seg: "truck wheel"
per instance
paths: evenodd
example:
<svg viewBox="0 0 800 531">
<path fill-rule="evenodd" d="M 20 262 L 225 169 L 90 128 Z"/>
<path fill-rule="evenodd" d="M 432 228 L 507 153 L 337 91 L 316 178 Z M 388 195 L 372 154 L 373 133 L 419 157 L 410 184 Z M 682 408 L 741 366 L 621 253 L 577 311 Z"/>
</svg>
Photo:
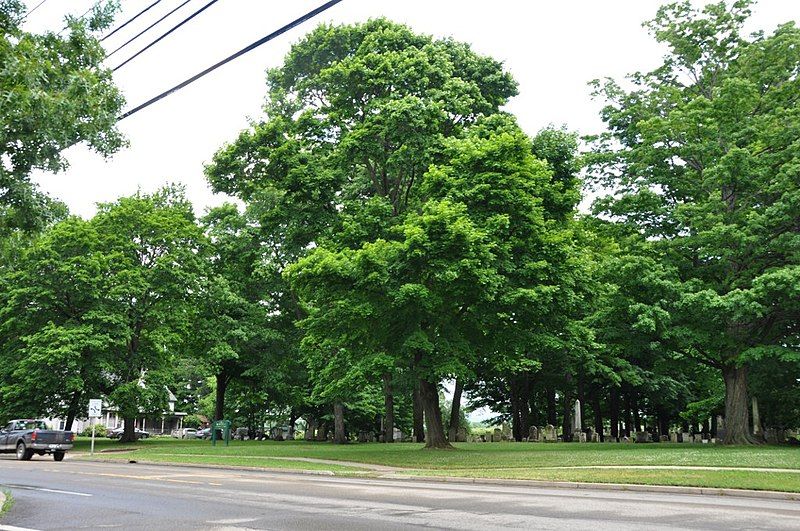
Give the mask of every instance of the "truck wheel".
<svg viewBox="0 0 800 531">
<path fill-rule="evenodd" d="M 65 456 L 65 452 L 63 451 L 57 451 L 53 453 L 53 457 L 55 461 L 59 462 L 63 460 Z"/>
<path fill-rule="evenodd" d="M 16 452 L 16 456 L 17 460 L 29 460 L 32 458 L 33 452 L 32 450 L 28 450 L 24 442 L 20 441 L 17 446 Z"/>
</svg>

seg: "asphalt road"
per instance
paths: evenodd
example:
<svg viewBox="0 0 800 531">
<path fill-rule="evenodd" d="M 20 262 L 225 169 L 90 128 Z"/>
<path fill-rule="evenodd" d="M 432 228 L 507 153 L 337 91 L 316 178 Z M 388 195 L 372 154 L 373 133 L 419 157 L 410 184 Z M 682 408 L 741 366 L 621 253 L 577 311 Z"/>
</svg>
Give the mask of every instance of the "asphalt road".
<svg viewBox="0 0 800 531">
<path fill-rule="evenodd" d="M 10 489 L 16 501 L 10 512 L 0 520 L 0 529 L 183 529 L 406 529 L 418 527 L 485 530 L 503 528 L 548 529 L 725 529 L 800 529 L 800 502 L 711 496 L 555 489 L 372 479 L 359 479 L 241 471 L 67 461 L 55 464 L 51 458 L 37 457 L 28 462 L 18 462 L 4 455 L 0 459 L 0 484 Z"/>
</svg>

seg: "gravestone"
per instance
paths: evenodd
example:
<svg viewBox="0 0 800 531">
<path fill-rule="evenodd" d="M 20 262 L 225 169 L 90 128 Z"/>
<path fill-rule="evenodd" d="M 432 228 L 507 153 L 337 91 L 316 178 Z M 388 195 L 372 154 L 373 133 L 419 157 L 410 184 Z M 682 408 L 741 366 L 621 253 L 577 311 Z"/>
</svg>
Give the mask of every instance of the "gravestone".
<svg viewBox="0 0 800 531">
<path fill-rule="evenodd" d="M 528 439 L 526 439 L 530 442 L 538 442 L 539 440 L 539 429 L 535 426 L 531 426 L 529 429 Z"/>
<path fill-rule="evenodd" d="M 369 441 L 367 432 L 363 431 L 359 431 L 358 435 L 358 439 L 357 439 L 359 443 L 365 443 Z"/>
<path fill-rule="evenodd" d="M 591 442 L 595 442 L 597 443 L 601 442 L 601 438 L 599 434 L 593 430 L 592 429 L 591 436 Z"/>
<path fill-rule="evenodd" d="M 584 443 L 588 442 L 587 441 L 587 435 L 586 433 L 581 431 L 582 432 L 578 432 L 578 437 L 577 442 Z"/>
<path fill-rule="evenodd" d="M 574 405 L 572 428 L 573 441 L 581 442 L 580 435 L 582 431 L 581 403 L 579 399 L 576 399 Z M 583 442 L 585 442 L 585 433 L 584 438 Z"/>
<path fill-rule="evenodd" d="M 544 442 L 556 442 L 558 439 L 556 429 L 553 425 L 549 424 L 544 428 Z"/>
<path fill-rule="evenodd" d="M 679 441 L 679 434 L 676 432 L 670 432 L 669 441 L 672 443 L 678 443 Z"/>
<path fill-rule="evenodd" d="M 630 437 L 624 436 L 621 441 L 621 442 L 626 443 L 631 443 L 632 441 Z"/>
<path fill-rule="evenodd" d="M 456 436 L 456 442 L 467 442 L 467 433 L 465 428 L 461 427 L 462 428 L 458 428 Z"/>
<path fill-rule="evenodd" d="M 664 443 L 665 442 L 670 442 L 670 436 L 666 435 L 661 435 L 660 438 L 660 442 Z"/>
<path fill-rule="evenodd" d="M 691 434 L 687 432 L 681 432 L 680 442 L 685 443 L 691 442 Z"/>
<path fill-rule="evenodd" d="M 502 430 L 496 427 L 493 431 L 492 438 L 492 442 L 497 442 L 501 441 L 503 437 L 502 432 Z"/>
<path fill-rule="evenodd" d="M 636 443 L 647 443 L 651 442 L 651 436 L 649 432 L 643 431 L 637 431 L 639 432 L 635 432 L 635 439 Z"/>
</svg>

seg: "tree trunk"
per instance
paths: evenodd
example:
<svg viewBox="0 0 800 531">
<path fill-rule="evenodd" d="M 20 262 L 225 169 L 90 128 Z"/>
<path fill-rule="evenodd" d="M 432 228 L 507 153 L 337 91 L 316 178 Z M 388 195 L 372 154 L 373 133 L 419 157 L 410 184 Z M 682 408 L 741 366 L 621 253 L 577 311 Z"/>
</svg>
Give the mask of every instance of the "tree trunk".
<svg viewBox="0 0 800 531">
<path fill-rule="evenodd" d="M 459 378 L 456 378 L 451 409 L 449 429 L 449 442 L 457 442 L 458 429 L 460 426 L 460 407 L 461 397 L 463 390 L 463 380 Z"/>
<path fill-rule="evenodd" d="M 546 387 L 547 424 L 557 426 L 558 422 L 557 420 L 556 399 L 555 389 L 551 387 Z"/>
<path fill-rule="evenodd" d="M 78 410 L 80 406 L 80 399 L 83 393 L 79 390 L 74 393 L 72 398 L 70 402 L 65 421 L 64 431 L 71 431 L 74 420 L 77 414 Z"/>
<path fill-rule="evenodd" d="M 288 433 L 288 440 L 294 440 L 295 436 L 295 425 L 297 421 L 297 414 L 293 409 L 290 414 L 289 426 Z"/>
<path fill-rule="evenodd" d="M 439 402 L 438 388 L 436 384 L 421 379 L 419 383 L 420 391 L 420 396 L 422 403 L 424 412 L 426 428 L 425 439 L 426 444 L 424 448 L 435 449 L 450 449 L 454 448 L 447 441 L 444 430 Z"/>
<path fill-rule="evenodd" d="M 136 441 L 135 426 L 135 417 L 124 417 L 124 429 L 122 434 L 119 440 L 120 443 L 127 443 Z"/>
<path fill-rule="evenodd" d="M 604 433 L 603 424 L 603 420 L 601 408 L 601 403 L 599 394 L 599 390 L 595 389 L 595 391 L 592 400 L 592 405 L 594 416 L 594 428 L 599 438 L 598 440 L 602 441 Z"/>
<path fill-rule="evenodd" d="M 334 444 L 345 444 L 347 441 L 344 422 L 344 404 L 338 401 L 334 405 Z"/>
<path fill-rule="evenodd" d="M 610 394 L 610 433 L 613 440 L 617 440 L 619 436 L 619 394 L 616 387 L 612 387 Z"/>
<path fill-rule="evenodd" d="M 562 404 L 563 417 L 562 418 L 562 428 L 563 438 L 564 442 L 568 442 L 572 440 L 571 425 L 571 411 L 569 395 L 564 391 L 562 398 L 563 403 Z"/>
<path fill-rule="evenodd" d="M 394 439 L 394 399 L 393 395 L 391 374 L 388 373 L 383 375 L 383 381 L 384 403 L 385 410 L 384 425 L 384 443 L 393 443 Z"/>
<path fill-rule="evenodd" d="M 423 417 L 424 417 L 422 401 L 420 394 L 420 384 L 418 380 L 414 385 L 413 396 L 413 433 L 415 441 L 419 443 L 425 441 L 424 424 Z"/>
<path fill-rule="evenodd" d="M 531 421 L 530 398 L 531 400 L 531 386 L 532 384 L 530 375 L 526 374 L 523 377 L 520 389 L 519 411 L 520 417 L 521 437 L 518 441 L 526 440 L 529 436 Z"/>
<path fill-rule="evenodd" d="M 223 372 L 216 375 L 216 384 L 215 407 L 215 415 L 214 420 L 224 420 L 224 408 L 225 394 L 229 379 L 226 374 Z"/>
<path fill-rule="evenodd" d="M 723 369 L 723 376 L 725 384 L 725 431 L 724 444 L 758 444 L 757 440 L 750 434 L 749 425 L 749 412 L 747 396 L 747 369 L 743 367 L 737 367 L 733 365 L 726 365 Z"/>
<path fill-rule="evenodd" d="M 304 440 L 313 442 L 317 423 L 315 418 L 309 415 L 305 416 L 306 424 L 306 430 L 304 436 Z"/>
<path fill-rule="evenodd" d="M 520 402 L 519 389 L 519 382 L 517 378 L 511 378 L 509 383 L 511 410 L 512 434 L 513 439 L 518 442 L 522 439 L 520 433 L 521 427 L 521 420 L 519 402 Z"/>
<path fill-rule="evenodd" d="M 623 433 L 625 437 L 631 437 L 631 430 L 633 421 L 632 418 L 632 409 L 633 411 L 631 395 L 628 393 L 626 397 L 625 420 Z"/>
<path fill-rule="evenodd" d="M 326 441 L 327 439 L 328 425 L 326 421 L 322 421 L 319 425 L 316 436 L 316 441 Z"/>
<path fill-rule="evenodd" d="M 633 431 L 637 432 L 641 431 L 641 425 L 638 406 L 636 398 L 632 393 L 630 396 L 630 407 L 632 416 L 633 424 Z"/>
</svg>

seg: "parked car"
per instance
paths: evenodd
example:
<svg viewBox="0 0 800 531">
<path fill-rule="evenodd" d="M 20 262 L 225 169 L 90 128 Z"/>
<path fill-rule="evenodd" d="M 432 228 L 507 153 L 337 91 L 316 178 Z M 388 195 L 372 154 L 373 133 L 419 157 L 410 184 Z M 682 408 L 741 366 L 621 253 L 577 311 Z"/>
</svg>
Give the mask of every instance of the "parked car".
<svg viewBox="0 0 800 531">
<path fill-rule="evenodd" d="M 197 438 L 197 430 L 193 428 L 184 428 L 179 430 L 175 430 L 171 433 L 172 437 L 182 439 L 193 439 Z"/>
<path fill-rule="evenodd" d="M 119 427 L 108 431 L 107 437 L 111 439 L 119 439 L 123 435 L 124 431 L 124 427 Z M 144 430 L 139 429 L 135 427 L 134 432 L 137 439 L 146 439 L 150 437 L 150 433 Z"/>
<path fill-rule="evenodd" d="M 63 461 L 66 451 L 73 448 L 74 435 L 72 431 L 49 430 L 44 420 L 22 419 L 12 421 L 0 430 L 0 452 L 10 453 L 15 452 L 18 460 L 30 460 L 34 454 L 42 455 L 52 454 L 55 461 Z"/>
<path fill-rule="evenodd" d="M 212 433 L 212 429 L 209 427 L 198 430 L 197 433 L 196 431 L 195 437 L 201 439 L 207 439 L 211 438 Z"/>
</svg>

